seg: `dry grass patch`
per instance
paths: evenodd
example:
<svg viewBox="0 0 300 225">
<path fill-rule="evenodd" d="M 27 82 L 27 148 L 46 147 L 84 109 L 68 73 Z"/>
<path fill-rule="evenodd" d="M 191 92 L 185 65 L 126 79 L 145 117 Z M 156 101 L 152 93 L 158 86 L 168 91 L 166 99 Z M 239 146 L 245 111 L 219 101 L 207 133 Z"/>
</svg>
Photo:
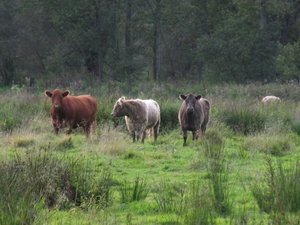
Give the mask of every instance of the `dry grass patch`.
<svg viewBox="0 0 300 225">
<path fill-rule="evenodd" d="M 245 138 L 244 142 L 241 147 L 243 149 L 248 151 L 265 153 L 266 154 L 270 154 L 276 156 L 282 156 L 290 152 L 295 150 L 294 142 L 290 136 L 277 135 L 269 136 L 263 135 L 259 135 L 261 136 L 256 136 Z"/>
<path fill-rule="evenodd" d="M 22 147 L 26 148 L 34 144 L 35 142 L 34 136 L 32 134 L 28 134 L 24 136 L 19 134 L 20 135 L 13 136 L 12 139 L 12 143 L 14 147 Z"/>
<path fill-rule="evenodd" d="M 133 141 L 128 138 L 130 136 L 119 129 L 121 128 L 112 128 L 109 126 L 105 126 L 101 128 L 101 132 L 97 139 L 98 140 L 98 144 L 96 144 L 97 148 L 97 152 L 104 154 L 115 155 L 122 155 L 130 149 L 130 145 Z"/>
</svg>

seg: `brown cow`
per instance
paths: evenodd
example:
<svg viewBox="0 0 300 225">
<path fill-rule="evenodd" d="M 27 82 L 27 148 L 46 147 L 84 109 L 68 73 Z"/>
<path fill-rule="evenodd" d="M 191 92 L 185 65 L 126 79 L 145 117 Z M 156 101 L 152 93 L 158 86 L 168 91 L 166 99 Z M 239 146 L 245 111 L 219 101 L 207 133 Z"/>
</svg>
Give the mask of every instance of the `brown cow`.
<svg viewBox="0 0 300 225">
<path fill-rule="evenodd" d="M 57 89 L 51 92 L 46 89 L 45 93 L 52 101 L 52 105 L 50 113 L 51 113 L 53 126 L 56 134 L 58 134 L 60 128 L 68 127 L 67 134 L 71 134 L 72 130 L 78 127 L 82 127 L 86 136 L 88 138 L 92 127 L 94 132 L 95 130 L 96 122 L 97 104 L 96 100 L 92 96 L 88 95 L 74 96 L 70 96 L 70 91 L 67 90 L 63 92 Z"/>
<path fill-rule="evenodd" d="M 179 98 L 183 101 L 180 109 L 178 115 L 179 123 L 180 123 L 183 134 L 184 141 L 183 146 L 187 145 L 186 141 L 187 139 L 187 131 L 192 131 L 193 136 L 193 140 L 197 140 L 200 132 L 203 134 L 205 133 L 207 125 L 209 121 L 210 108 L 210 104 L 208 100 L 199 95 L 190 94 L 186 95 L 180 94 Z"/>
<path fill-rule="evenodd" d="M 111 114 L 112 116 L 117 117 L 125 116 L 126 124 L 134 143 L 136 138 L 138 141 L 141 136 L 141 142 L 144 143 L 144 139 L 146 134 L 146 130 L 150 128 L 150 135 L 154 135 L 154 140 L 156 141 L 158 134 L 160 123 L 160 107 L 156 101 L 150 99 L 146 100 L 136 99 L 125 100 L 125 97 L 121 97 L 115 104 L 113 110 Z"/>
</svg>

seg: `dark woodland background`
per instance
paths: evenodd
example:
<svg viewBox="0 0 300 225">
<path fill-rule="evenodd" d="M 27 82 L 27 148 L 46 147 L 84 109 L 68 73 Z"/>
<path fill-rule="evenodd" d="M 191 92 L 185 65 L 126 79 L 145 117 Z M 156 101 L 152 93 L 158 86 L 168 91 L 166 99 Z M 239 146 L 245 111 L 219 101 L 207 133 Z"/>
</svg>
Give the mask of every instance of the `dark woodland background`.
<svg viewBox="0 0 300 225">
<path fill-rule="evenodd" d="M 141 82 L 210 83 L 237 83 L 242 84 L 250 82 L 287 82 L 299 80 L 300 58 L 300 1 L 281 0 L 154 0 L 17 0 L 1 0 L 0 8 L 0 88 L 13 85 L 28 86 L 30 78 L 34 78 L 36 87 L 66 87 L 71 86 L 75 89 L 90 87 L 94 88 L 106 84 L 130 91 L 135 84 Z"/>
</svg>

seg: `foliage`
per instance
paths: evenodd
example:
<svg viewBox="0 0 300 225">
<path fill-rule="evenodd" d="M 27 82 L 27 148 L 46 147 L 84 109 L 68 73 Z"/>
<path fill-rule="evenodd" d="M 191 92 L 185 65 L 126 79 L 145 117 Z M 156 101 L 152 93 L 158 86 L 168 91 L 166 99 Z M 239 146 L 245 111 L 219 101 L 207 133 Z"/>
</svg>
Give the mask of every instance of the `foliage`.
<svg viewBox="0 0 300 225">
<path fill-rule="evenodd" d="M 279 44 L 280 54 L 278 54 L 277 59 L 277 64 L 276 64 L 278 68 L 282 73 L 282 75 L 280 79 L 285 80 L 292 80 L 297 79 L 299 83 L 299 75 L 300 63 L 299 65 L 300 57 L 300 48 L 299 41 L 294 43 L 289 43 L 285 45 L 283 45 Z"/>
<path fill-rule="evenodd" d="M 176 102 L 172 101 L 161 101 L 160 105 L 161 111 L 161 124 L 160 128 L 162 132 L 163 133 L 164 133 L 177 128 L 178 126 L 178 114 L 180 106 L 180 101 Z"/>
<path fill-rule="evenodd" d="M 37 152 L 30 150 L 26 151 L 24 156 L 16 151 L 13 161 L 3 162 L 0 169 L 1 176 L 1 199 L 1 223 L 12 224 L 20 223 L 21 224 L 31 224 L 35 219 L 38 212 L 45 206 L 51 208 L 57 205 L 61 206 L 67 202 L 76 202 L 75 192 L 74 191 L 71 182 L 71 174 L 72 168 L 75 165 L 73 161 L 69 161 L 69 165 L 63 163 L 61 159 L 57 158 L 45 150 L 41 149 Z"/>
<path fill-rule="evenodd" d="M 233 82 L 243 83 L 251 81 L 274 81 L 278 79 L 283 81 L 298 78 L 299 68 L 298 61 L 299 13 L 299 5 L 294 1 L 282 1 L 256 2 L 244 1 L 240 2 L 235 0 L 222 2 L 218 0 L 206 1 L 181 1 L 177 0 L 153 1 L 131 0 L 126 2 L 105 0 L 99 1 L 84 0 L 80 1 L 65 0 L 63 5 L 60 1 L 30 0 L 24 2 L 3 0 L 0 6 L 3 23 L 0 27 L 1 46 L 0 50 L 0 85 L 5 86 L 26 84 L 28 78 L 36 78 L 36 84 L 42 87 L 70 86 L 75 81 L 82 80 L 86 86 L 97 87 L 110 82 L 129 92 L 138 93 L 132 86 L 136 82 L 153 82 L 176 81 L 181 83 L 206 82 L 212 83 Z"/>
<path fill-rule="evenodd" d="M 266 115 L 262 112 L 255 110 L 247 108 L 232 108 L 230 109 L 226 109 L 223 113 L 223 118 L 225 122 L 225 124 L 231 128 L 234 131 L 241 134 L 246 135 L 255 133 L 263 131 L 265 127 L 266 119 L 267 119 Z"/>
<path fill-rule="evenodd" d="M 184 213 L 186 209 L 185 200 L 185 196 L 186 188 L 183 184 L 179 183 L 169 183 L 165 181 L 159 181 L 161 182 L 154 183 L 154 189 L 153 193 L 155 193 L 154 197 L 160 211 L 167 213 L 175 213 L 179 215 L 182 215 L 183 211 Z"/>
<path fill-rule="evenodd" d="M 123 203 L 127 203 L 135 201 L 139 201 L 144 200 L 147 196 L 149 192 L 149 189 L 147 181 L 145 178 L 136 177 L 134 180 L 135 181 L 131 184 L 128 184 L 128 181 L 124 180 L 120 188 L 121 198 L 121 202 Z"/>
<path fill-rule="evenodd" d="M 226 152 L 224 148 L 224 142 L 218 132 L 212 132 L 207 134 L 204 140 L 204 150 L 207 162 L 207 170 L 209 173 L 210 182 L 209 183 L 209 189 L 211 193 L 213 205 L 216 211 L 222 215 L 230 214 L 232 208 L 232 204 L 229 196 L 230 192 L 230 189 L 228 185 L 228 173 L 229 175 L 228 166 L 228 162 L 225 161 L 226 156 Z"/>
<path fill-rule="evenodd" d="M 300 195 L 299 188 L 299 174 L 300 170 L 299 163 L 299 159 L 295 163 L 291 163 L 289 167 L 285 168 L 282 162 L 277 161 L 276 165 L 270 157 L 265 158 L 266 169 L 264 181 L 257 185 L 257 183 L 253 184 L 251 189 L 261 211 L 269 213 L 274 213 L 275 219 L 284 222 L 286 217 L 280 218 L 280 215 L 285 215 L 286 212 L 298 212 L 300 208 L 299 200 L 297 200 Z"/>
<path fill-rule="evenodd" d="M 211 210 L 212 206 L 212 202 L 210 197 L 209 188 L 202 184 L 198 181 L 196 181 L 191 184 L 190 192 L 189 195 L 187 199 L 188 204 L 186 214 L 184 220 L 184 224 L 192 225 L 193 224 L 199 224 L 203 225 L 216 224 L 216 219 L 214 214 Z"/>
<path fill-rule="evenodd" d="M 145 87 L 146 92 L 137 92 L 138 97 L 150 97 L 157 100 L 161 106 L 162 118 L 161 132 L 156 143 L 146 139 L 145 143 L 133 143 L 124 126 L 124 119 L 114 124 L 109 118 L 113 104 L 120 95 L 117 91 L 110 95 L 105 88 L 94 90 L 84 88 L 79 92 L 90 93 L 98 100 L 99 108 L 97 134 L 87 140 L 80 129 L 76 129 L 71 135 L 60 134 L 56 136 L 53 131 L 49 112 L 50 104 L 41 90 L 36 89 L 34 93 L 22 89 L 19 93 L 11 89 L 1 91 L 0 104 L 3 117 L 9 116 L 20 121 L 17 125 L 12 125 L 10 132 L 0 131 L 0 174 L 0 203 L 0 223 L 11 224 L 22 223 L 73 224 L 123 224 L 257 224 L 297 224 L 299 207 L 295 199 L 299 199 L 298 186 L 299 149 L 300 139 L 296 127 L 300 117 L 297 97 L 300 93 L 295 83 L 281 84 L 277 83 L 269 84 L 252 83 L 247 85 L 206 85 L 205 96 L 212 103 L 211 118 L 205 135 L 183 149 L 177 119 L 177 115 L 180 102 L 176 96 L 183 90 L 183 85 L 174 83 L 166 85 L 148 86 L 140 83 L 138 87 Z M 275 93 L 283 99 L 280 103 L 266 107 L 261 104 L 261 98 L 266 94 Z M 248 124 L 243 129 L 250 132 L 232 130 L 227 118 L 233 117 L 232 124 Z M 184 89 L 195 93 L 203 93 L 203 86 L 195 84 Z M 263 122 L 263 127 L 250 128 L 259 121 Z"/>
<path fill-rule="evenodd" d="M 261 152 L 275 156 L 283 156 L 294 150 L 294 145 L 292 140 L 291 140 L 290 136 L 286 135 L 272 135 L 274 136 L 269 135 L 268 137 L 262 135 L 260 136 L 256 136 L 250 137 L 246 139 L 245 140 L 242 146 L 243 149 L 248 151 L 257 152 L 255 151 Z"/>
<path fill-rule="evenodd" d="M 96 175 L 94 173 L 86 174 L 87 171 L 83 169 L 81 173 L 77 174 L 76 185 L 75 183 L 77 189 L 80 194 L 81 207 L 88 210 L 95 207 L 98 208 L 104 208 L 110 205 L 112 201 L 111 196 L 112 198 L 112 188 L 115 184 L 113 180 L 113 176 L 109 169 L 105 169 Z"/>
</svg>

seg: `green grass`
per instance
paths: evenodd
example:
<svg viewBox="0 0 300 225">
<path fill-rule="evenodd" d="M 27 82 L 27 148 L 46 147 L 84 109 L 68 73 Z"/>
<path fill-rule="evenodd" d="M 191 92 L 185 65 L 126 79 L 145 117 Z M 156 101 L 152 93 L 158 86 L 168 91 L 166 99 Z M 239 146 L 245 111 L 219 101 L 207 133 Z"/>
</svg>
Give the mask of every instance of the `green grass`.
<svg viewBox="0 0 300 225">
<path fill-rule="evenodd" d="M 258 95 L 276 88 L 264 84 L 265 92 L 257 89 L 257 85 L 239 86 L 228 85 L 222 88 L 212 87 L 205 97 L 212 102 L 211 118 L 206 135 L 196 142 L 192 141 L 192 134 L 188 134 L 188 146 L 182 147 L 183 140 L 177 121 L 177 115 L 181 102 L 177 98 L 178 94 L 168 93 L 162 99 L 164 88 L 158 88 L 157 101 L 161 104 L 162 120 L 161 131 L 157 141 L 147 137 L 144 144 L 139 142 L 133 143 L 124 124 L 124 117 L 116 122 L 108 116 L 118 95 L 114 94 L 103 101 L 95 91 L 101 111 L 97 116 L 97 134 L 86 140 L 81 128 L 75 129 L 69 137 L 63 132 L 56 136 L 52 127 L 49 112 L 51 103 L 42 95 L 34 96 L 35 101 L 31 103 L 30 96 L 26 93 L 20 97 L 9 92 L 0 96 L 0 112 L 2 116 L 0 124 L 0 191 L 0 223 L 15 224 L 181 224 L 298 224 L 299 204 L 293 199 L 299 199 L 298 182 L 293 182 L 299 177 L 300 139 L 298 135 L 299 107 L 293 99 L 285 101 L 282 95 L 292 87 L 279 88 L 283 101 L 280 107 L 273 105 L 267 108 L 260 103 L 262 96 Z M 17 109 L 10 113 L 8 109 Z"/>
</svg>

